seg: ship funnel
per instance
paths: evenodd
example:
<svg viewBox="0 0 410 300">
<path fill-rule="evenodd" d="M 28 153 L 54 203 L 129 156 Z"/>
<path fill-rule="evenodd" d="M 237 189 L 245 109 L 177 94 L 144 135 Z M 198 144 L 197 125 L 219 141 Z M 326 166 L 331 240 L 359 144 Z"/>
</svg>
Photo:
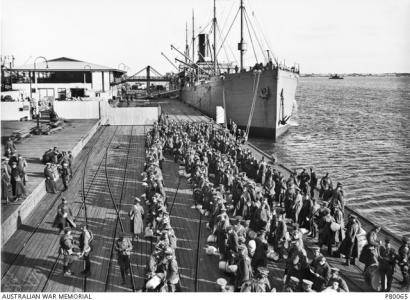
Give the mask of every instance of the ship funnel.
<svg viewBox="0 0 410 300">
<path fill-rule="evenodd" d="M 199 34 L 198 36 L 198 40 L 199 58 L 199 62 L 204 62 L 206 57 L 208 57 L 207 45 L 208 41 L 208 35 L 206 34 Z"/>
</svg>

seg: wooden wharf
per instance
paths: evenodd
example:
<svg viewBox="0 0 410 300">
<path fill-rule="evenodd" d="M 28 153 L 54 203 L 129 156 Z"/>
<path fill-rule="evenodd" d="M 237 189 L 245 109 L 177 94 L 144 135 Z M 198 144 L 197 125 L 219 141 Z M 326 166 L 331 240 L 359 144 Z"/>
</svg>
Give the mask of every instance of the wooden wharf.
<svg viewBox="0 0 410 300">
<path fill-rule="evenodd" d="M 2 292 L 134 292 L 142 290 L 145 279 L 145 265 L 156 241 L 149 238 L 143 238 L 133 243 L 134 248 L 131 254 L 131 275 L 125 286 L 121 284 L 121 278 L 113 243 L 122 231 L 129 233 L 129 225 L 128 212 L 134 202 L 134 197 L 140 197 L 144 192 L 141 177 L 145 160 L 144 135 L 150 126 L 106 126 L 100 128 L 80 152 L 74 163 L 75 173 L 64 196 L 71 205 L 77 226 L 73 231 L 75 238 L 79 236 L 81 226 L 86 223 L 94 234 L 93 251 L 91 255 L 91 276 L 85 277 L 80 274 L 83 264 L 81 258 L 73 264 L 74 276 L 64 277 L 62 270 L 62 259 L 58 253 L 60 237 L 57 230 L 52 225 L 61 196 L 47 194 L 25 222 L 15 233 L 2 248 Z M 218 257 L 205 254 L 206 241 L 210 231 L 206 228 L 207 217 L 202 216 L 198 210 L 191 208 L 193 204 L 192 186 L 188 183 L 185 177 L 178 176 L 180 166 L 167 156 L 163 166 L 164 184 L 167 196 L 167 204 L 172 226 L 178 239 L 176 252 L 181 278 L 182 292 L 218 292 L 217 278 L 226 277 L 218 269 Z M 160 104 L 163 112 L 175 121 L 210 122 L 210 119 L 194 109 L 176 100 L 162 99 L 153 101 Z M 364 281 L 362 264 L 348 267 L 341 258 L 327 257 L 328 262 L 334 267 L 339 268 L 351 291 L 356 292 L 369 292 L 372 288 Z M 269 262 L 271 285 L 281 291 L 284 263 Z M 315 240 L 304 238 L 309 257 L 312 255 L 310 248 L 315 245 Z M 270 156 L 251 145 L 247 145 L 257 157 Z M 397 269 L 393 283 L 393 291 L 402 291 L 396 280 L 401 278 Z M 366 230 L 370 229 L 373 224 L 357 214 Z M 275 167 L 287 176 L 290 170 L 278 163 Z M 391 237 L 388 233 L 382 232 L 380 238 Z"/>
</svg>

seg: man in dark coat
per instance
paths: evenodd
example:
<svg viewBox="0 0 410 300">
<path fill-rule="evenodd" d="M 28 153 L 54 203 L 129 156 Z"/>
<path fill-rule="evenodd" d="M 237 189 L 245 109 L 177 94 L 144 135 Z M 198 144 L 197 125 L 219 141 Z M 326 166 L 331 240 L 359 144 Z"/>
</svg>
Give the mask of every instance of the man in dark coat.
<svg viewBox="0 0 410 300">
<path fill-rule="evenodd" d="M 330 227 L 333 221 L 334 223 L 335 219 L 330 215 L 330 211 L 326 207 L 325 212 L 325 214 L 320 218 L 318 223 L 319 233 L 319 248 L 326 244 L 328 251 L 328 253 L 331 257 L 333 253 L 332 249 L 332 245 L 334 241 L 334 234 Z"/>
<path fill-rule="evenodd" d="M 378 239 L 377 240 L 377 235 L 380 231 L 382 227 L 376 227 L 366 234 L 367 243 L 363 248 L 359 258 L 359 261 L 365 264 L 365 270 L 368 266 L 379 263 L 378 262 L 378 256 L 380 243 Z"/>
<path fill-rule="evenodd" d="M 72 211 L 65 198 L 62 198 L 62 202 L 57 208 L 57 214 L 54 221 L 53 227 L 56 227 L 60 229 L 60 233 L 62 233 L 64 229 L 70 226 L 71 228 L 75 228 L 76 226 L 72 218 L 73 216 Z"/>
<path fill-rule="evenodd" d="M 55 180 L 55 175 L 53 171 L 52 164 L 49 162 L 47 162 L 44 171 L 44 175 L 46 179 L 45 181 L 46 191 L 49 193 L 54 193 L 54 195 L 57 191 L 57 188 Z"/>
<path fill-rule="evenodd" d="M 402 273 L 403 280 L 401 282 L 402 285 L 406 285 L 410 283 L 409 274 L 410 253 L 410 250 L 409 243 L 410 239 L 407 237 L 403 237 L 402 239 L 402 243 L 398 250 L 398 264 Z"/>
<path fill-rule="evenodd" d="M 315 190 L 317 187 L 318 179 L 316 174 L 311 167 L 310 172 L 311 170 L 310 179 L 310 197 L 313 198 L 314 198 L 314 194 Z"/>
<path fill-rule="evenodd" d="M 249 258 L 247 249 L 245 245 L 240 245 L 238 251 L 239 249 L 239 256 L 238 267 L 235 285 L 235 291 L 239 291 L 243 283 L 252 279 L 253 277 L 253 273 L 251 263 L 251 259 Z"/>
<path fill-rule="evenodd" d="M 6 157 L 4 157 L 2 162 L 1 169 L 1 173 L 2 179 L 1 177 L 2 182 L 1 187 L 1 200 L 6 202 L 6 204 L 8 203 L 9 199 L 9 187 L 11 183 L 11 168 L 8 164 L 8 160 L 10 160 Z"/>
<path fill-rule="evenodd" d="M 331 268 L 331 276 L 328 283 L 328 286 L 332 286 L 334 281 L 338 282 L 339 289 L 340 289 L 344 292 L 349 292 L 349 290 L 348 286 L 346 282 L 340 275 L 340 270 L 337 268 Z"/>
<path fill-rule="evenodd" d="M 115 244 L 115 249 L 117 252 L 117 260 L 120 267 L 121 276 L 122 280 L 122 285 L 125 285 L 126 283 L 127 276 L 129 272 L 130 268 L 130 256 L 132 248 L 132 244 L 129 238 L 125 237 L 125 233 L 120 233 L 120 237 L 117 240 Z"/>
<path fill-rule="evenodd" d="M 313 285 L 313 289 L 319 292 L 323 290 L 326 287 L 329 280 L 331 276 L 331 269 L 324 256 L 320 255 L 317 259 L 313 260 L 310 265 L 310 269 L 312 273 L 312 279 L 314 283 Z"/>
<path fill-rule="evenodd" d="M 322 178 L 320 182 L 320 187 L 321 187 L 319 195 L 320 198 L 323 198 L 324 201 L 327 201 L 327 195 L 330 189 L 331 191 L 332 187 L 332 181 L 330 177 L 329 178 L 329 173 L 325 173 L 327 174 L 323 177 Z"/>
<path fill-rule="evenodd" d="M 345 255 L 346 259 L 346 264 L 350 267 L 350 263 L 355 264 L 355 260 L 358 256 L 358 235 L 361 229 L 356 217 L 356 216 L 350 214 L 349 220 L 346 226 L 346 230 L 345 237 L 341 244 L 339 248 L 339 253 Z"/>
<path fill-rule="evenodd" d="M 255 239 L 256 247 L 252 262 L 252 267 L 255 271 L 258 267 L 266 267 L 267 263 L 267 254 L 268 246 L 267 242 L 265 238 L 265 232 L 266 231 L 262 230 L 258 232 L 258 236 Z"/>
<path fill-rule="evenodd" d="M 68 167 L 68 163 L 64 163 L 63 162 L 62 167 L 59 168 L 60 176 L 62 180 L 64 187 L 64 191 L 67 190 L 69 181 L 71 177 L 70 170 Z"/>
<path fill-rule="evenodd" d="M 63 257 L 63 268 L 64 276 L 67 276 L 74 275 L 71 270 L 71 266 L 74 261 L 76 256 L 75 255 L 74 239 L 71 233 L 71 229 L 69 228 L 65 228 L 64 231 L 64 235 L 61 236 L 60 241 L 60 253 L 62 253 Z"/>
<path fill-rule="evenodd" d="M 385 240 L 385 245 L 380 247 L 379 266 L 379 270 L 381 278 L 381 292 L 390 292 L 397 256 L 396 250 L 392 248 L 389 238 Z"/>
<path fill-rule="evenodd" d="M 6 157 L 10 157 L 12 154 L 12 153 L 16 152 L 16 147 L 12 138 L 10 136 L 9 138 L 5 145 L 5 155 Z"/>
</svg>

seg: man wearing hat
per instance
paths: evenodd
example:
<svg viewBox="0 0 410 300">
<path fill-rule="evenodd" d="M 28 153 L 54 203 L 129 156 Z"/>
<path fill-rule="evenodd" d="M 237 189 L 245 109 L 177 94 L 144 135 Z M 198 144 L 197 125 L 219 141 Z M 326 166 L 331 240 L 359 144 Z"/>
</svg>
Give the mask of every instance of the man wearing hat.
<svg viewBox="0 0 410 300">
<path fill-rule="evenodd" d="M 176 292 L 178 288 L 179 284 L 179 273 L 178 264 L 174 254 L 174 251 L 169 247 L 167 248 L 166 248 L 164 253 L 165 257 L 165 265 L 164 265 L 166 273 L 166 280 L 169 292 Z"/>
<path fill-rule="evenodd" d="M 20 200 L 22 196 L 26 194 L 26 191 L 19 171 L 17 167 L 17 163 L 16 161 L 12 163 L 11 172 L 11 180 L 12 190 L 13 196 L 15 200 L 16 201 Z"/>
<path fill-rule="evenodd" d="M 332 181 L 328 173 L 327 172 L 325 176 L 321 178 L 320 182 L 320 186 L 321 188 L 319 193 L 319 197 L 322 198 L 323 198 L 324 201 L 328 201 L 327 200 L 329 192 L 332 188 Z"/>
<path fill-rule="evenodd" d="M 71 234 L 71 229 L 67 227 L 67 228 L 64 229 L 64 235 L 61 236 L 60 241 L 60 252 L 63 256 L 63 268 L 64 276 L 67 276 L 74 275 L 71 270 L 71 266 L 74 261 L 75 258 L 74 253 L 74 240 L 72 235 Z"/>
<path fill-rule="evenodd" d="M 409 274 L 410 253 L 410 250 L 409 243 L 410 239 L 407 237 L 403 237 L 401 246 L 399 247 L 398 254 L 398 264 L 402 273 L 403 280 L 401 282 L 402 285 L 406 285 L 410 283 Z"/>
<path fill-rule="evenodd" d="M 9 187 L 11 182 L 11 178 L 10 174 L 11 172 L 11 168 L 8 164 L 9 158 L 5 156 L 2 160 L 1 171 L 2 178 L 1 193 L 1 200 L 6 202 L 7 205 L 9 198 Z"/>
<path fill-rule="evenodd" d="M 122 280 L 122 285 L 126 285 L 126 279 L 130 269 L 130 254 L 132 249 L 132 245 L 130 239 L 124 236 L 126 235 L 122 232 L 121 231 L 120 235 L 115 244 L 115 249 L 117 252 L 117 260 L 120 267 L 120 269 Z"/>
<path fill-rule="evenodd" d="M 392 248 L 390 240 L 386 238 L 385 245 L 380 246 L 379 251 L 380 251 L 379 260 L 379 269 L 381 280 L 381 292 L 390 292 L 397 256 L 397 254 L 394 248 Z"/>
<path fill-rule="evenodd" d="M 80 251 L 81 255 L 84 259 L 85 263 L 85 267 L 83 271 L 81 272 L 84 276 L 89 277 L 91 274 L 91 267 L 90 254 L 92 250 L 92 246 L 91 244 L 94 238 L 93 234 L 89 229 L 87 225 L 88 224 L 84 224 L 80 237 L 79 242 Z"/>
<path fill-rule="evenodd" d="M 315 292 L 312 288 L 313 282 L 309 280 L 305 279 L 303 279 L 302 282 L 302 292 Z"/>
<path fill-rule="evenodd" d="M 313 282 L 313 288 L 314 290 L 320 292 L 326 287 L 329 280 L 331 276 L 331 269 L 324 256 L 320 255 L 320 256 L 313 260 L 310 265 L 310 271 L 312 276 L 310 278 Z"/>
<path fill-rule="evenodd" d="M 285 285 L 283 292 L 295 292 L 299 291 L 299 288 L 300 282 L 299 278 L 292 276 L 291 276 L 288 281 Z"/>
<path fill-rule="evenodd" d="M 346 259 L 346 264 L 350 267 L 350 263 L 355 264 L 355 258 L 357 258 L 359 254 L 358 241 L 358 235 L 360 232 L 361 228 L 356 216 L 350 214 L 346 228 L 345 237 L 342 242 L 338 250 L 339 253 L 345 255 Z"/>
<path fill-rule="evenodd" d="M 73 216 L 72 211 L 65 198 L 62 198 L 62 202 L 61 203 L 57 208 L 57 214 L 54 221 L 53 226 L 54 227 L 56 227 L 60 229 L 60 233 L 62 233 L 65 227 L 70 226 L 71 228 L 75 228 L 76 226 L 72 218 Z"/>
<path fill-rule="evenodd" d="M 21 179 L 24 186 L 26 185 L 27 177 L 27 172 L 28 164 L 25 158 L 20 154 L 18 154 L 18 157 L 17 168 L 20 174 Z"/>
<path fill-rule="evenodd" d="M 269 271 L 267 268 L 263 267 L 258 267 L 257 270 L 255 278 L 251 280 L 244 283 L 241 288 L 241 292 L 270 292 L 271 290 L 271 286 L 268 277 Z"/>
<path fill-rule="evenodd" d="M 141 200 L 137 197 L 135 197 L 134 204 L 129 212 L 130 224 L 131 233 L 133 234 L 133 240 L 136 239 L 138 240 L 140 234 L 144 232 L 144 225 L 143 221 L 144 217 L 144 210 L 141 204 L 140 205 Z"/>
<path fill-rule="evenodd" d="M 12 138 L 13 137 L 9 137 L 5 145 L 5 156 L 10 157 L 10 155 L 14 152 L 16 152 L 16 147 Z"/>
<path fill-rule="evenodd" d="M 330 199 L 329 207 L 330 207 L 332 214 L 333 216 L 334 214 L 336 209 L 340 209 L 343 214 L 344 214 L 344 205 L 345 207 L 344 194 L 342 188 L 342 183 L 338 182 L 337 185 L 336 189 L 334 190 L 331 198 Z"/>
<path fill-rule="evenodd" d="M 44 171 L 44 175 L 46 179 L 45 182 L 46 191 L 49 193 L 53 193 L 54 195 L 57 191 L 57 188 L 56 183 L 54 179 L 54 172 L 52 166 L 53 165 L 49 162 L 47 162 Z"/>
<path fill-rule="evenodd" d="M 328 286 L 333 286 L 334 281 L 335 282 L 338 282 L 338 288 L 345 292 L 349 292 L 349 289 L 347 284 L 344 279 L 340 276 L 340 270 L 337 268 L 331 268 L 331 278 L 329 279 Z"/>
<path fill-rule="evenodd" d="M 64 162 L 59 168 L 60 177 L 61 177 L 64 187 L 64 191 L 67 190 L 69 181 L 71 176 L 70 171 L 68 167 L 68 163 Z"/>
<path fill-rule="evenodd" d="M 239 259 L 236 279 L 235 286 L 235 291 L 239 291 L 244 282 L 251 280 L 253 277 L 253 273 L 251 264 L 251 260 L 248 255 L 247 247 L 244 245 L 240 245 L 238 248 Z"/>
</svg>

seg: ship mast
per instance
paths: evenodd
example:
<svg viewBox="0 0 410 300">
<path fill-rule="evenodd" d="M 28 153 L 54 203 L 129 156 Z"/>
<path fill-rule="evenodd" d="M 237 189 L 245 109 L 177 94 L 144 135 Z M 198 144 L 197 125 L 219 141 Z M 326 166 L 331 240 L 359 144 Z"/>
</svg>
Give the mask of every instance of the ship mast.
<svg viewBox="0 0 410 300">
<path fill-rule="evenodd" d="M 240 72 L 243 68 L 243 56 L 244 48 L 243 33 L 244 11 L 243 0 L 241 0 L 240 10 L 241 12 L 240 33 L 241 37 L 240 42 L 238 45 L 238 49 L 240 52 Z"/>
<path fill-rule="evenodd" d="M 217 23 L 216 16 L 216 0 L 214 0 L 214 10 L 213 27 L 214 39 L 213 48 L 213 52 L 214 62 L 213 66 L 214 70 L 214 75 L 218 74 L 217 73 L 217 66 L 216 49 L 216 27 Z"/>
<path fill-rule="evenodd" d="M 195 38 L 194 21 L 194 10 L 192 10 L 192 61 L 195 62 Z"/>
<path fill-rule="evenodd" d="M 186 22 L 186 39 L 185 52 L 186 56 L 189 56 L 189 52 L 188 39 L 188 25 Z M 187 58 L 185 58 L 185 62 L 187 62 Z"/>
</svg>

